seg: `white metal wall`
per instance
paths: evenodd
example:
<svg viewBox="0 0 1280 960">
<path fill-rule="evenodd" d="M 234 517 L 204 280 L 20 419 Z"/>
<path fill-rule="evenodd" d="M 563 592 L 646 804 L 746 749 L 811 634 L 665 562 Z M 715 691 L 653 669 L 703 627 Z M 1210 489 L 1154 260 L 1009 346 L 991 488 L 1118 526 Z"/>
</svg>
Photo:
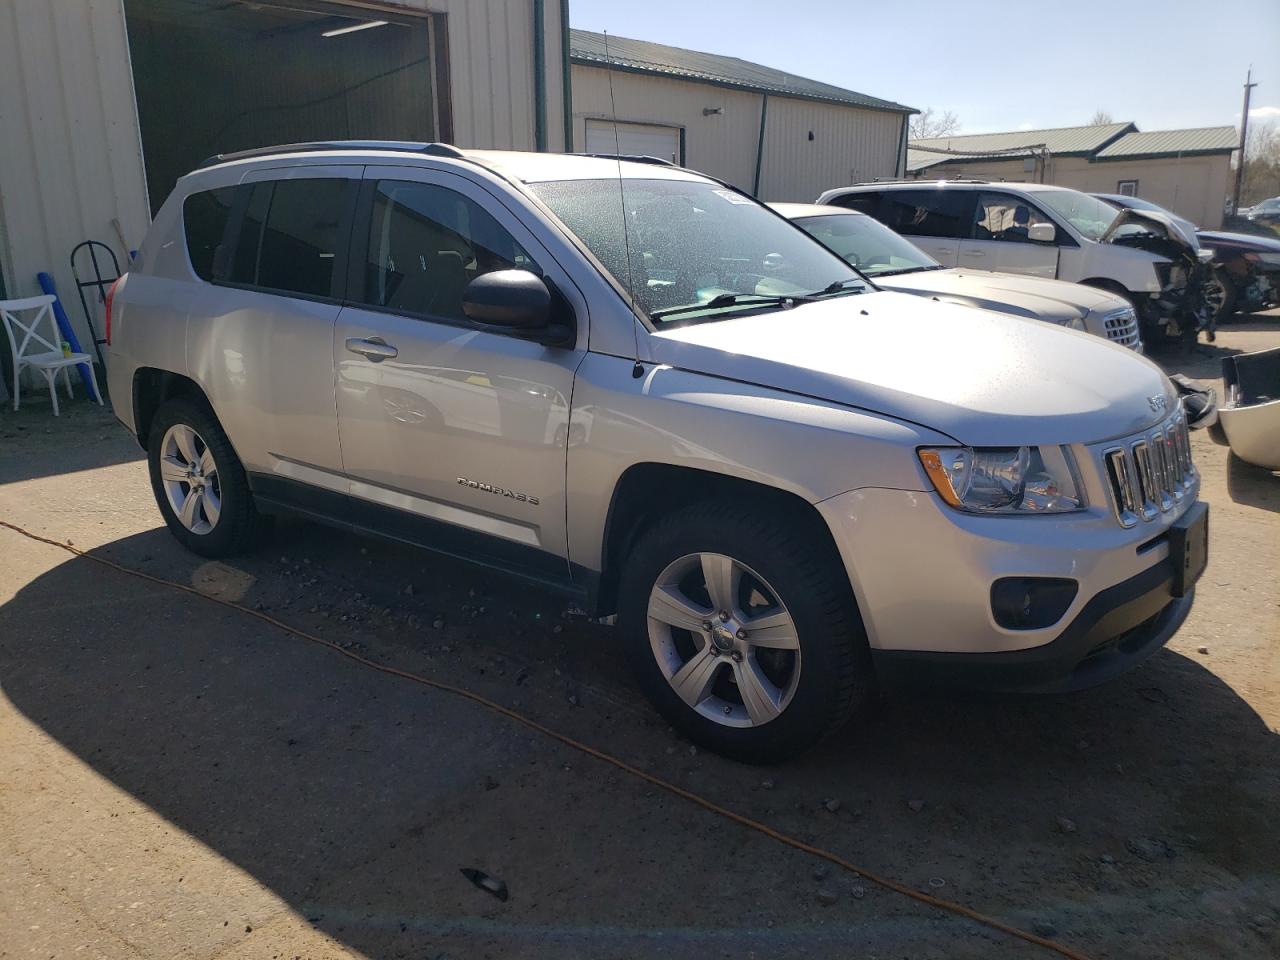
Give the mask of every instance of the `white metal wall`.
<svg viewBox="0 0 1280 960">
<path fill-rule="evenodd" d="M 86 238 L 100 239 L 125 256 L 110 221 L 117 217 L 130 246 L 140 243 L 149 219 L 121 0 L 80 0 L 71 3 L 42 0 L 0 0 L 0 255 L 7 294 L 12 297 L 38 294 L 37 271 L 53 273 L 61 298 L 86 350 L 91 350 L 67 259 L 73 247 Z"/>
<path fill-rule="evenodd" d="M 87 336 L 67 259 L 73 246 L 87 238 L 100 239 L 124 254 L 110 221 L 117 217 L 130 247 L 138 246 L 150 221 L 122 0 L 0 0 L 0 263 L 8 297 L 37 294 L 36 271 L 53 272 L 66 307 L 86 348 Z M 388 0 L 381 5 L 447 14 L 454 139 L 461 146 L 534 149 L 533 0 Z M 545 0 L 546 141 L 548 150 L 563 150 L 562 35 L 559 0 Z"/>
<path fill-rule="evenodd" d="M 763 199 L 811 201 L 824 189 L 866 179 L 896 175 L 904 115 L 769 95 L 760 194 Z M 616 70 L 612 72 L 613 97 L 618 121 L 670 125 L 684 129 L 687 165 L 751 191 L 754 183 L 762 94 L 702 83 Z M 571 69 L 575 138 L 579 150 L 585 141 L 585 120 L 613 116 L 607 69 L 575 63 Z"/>
</svg>

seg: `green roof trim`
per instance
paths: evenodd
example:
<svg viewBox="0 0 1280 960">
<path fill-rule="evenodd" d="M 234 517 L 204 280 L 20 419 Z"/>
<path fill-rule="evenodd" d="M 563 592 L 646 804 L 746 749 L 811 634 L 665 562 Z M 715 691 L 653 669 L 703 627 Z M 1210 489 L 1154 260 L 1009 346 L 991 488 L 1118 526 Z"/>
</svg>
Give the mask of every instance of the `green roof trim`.
<svg viewBox="0 0 1280 960">
<path fill-rule="evenodd" d="M 605 34 L 571 28 L 570 34 L 571 56 L 573 62 L 582 65 L 681 79 L 754 92 L 904 114 L 920 112 L 914 108 L 799 76 L 733 57 L 701 52 L 645 41 L 608 35 L 608 59 L 605 54 Z"/>
</svg>

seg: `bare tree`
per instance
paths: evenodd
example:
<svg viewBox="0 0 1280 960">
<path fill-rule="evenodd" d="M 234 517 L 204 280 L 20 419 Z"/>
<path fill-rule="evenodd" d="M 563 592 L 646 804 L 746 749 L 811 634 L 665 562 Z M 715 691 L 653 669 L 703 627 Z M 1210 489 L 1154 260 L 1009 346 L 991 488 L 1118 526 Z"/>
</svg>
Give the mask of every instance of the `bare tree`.
<svg viewBox="0 0 1280 960">
<path fill-rule="evenodd" d="M 1089 125 L 1106 125 L 1114 122 L 1112 116 L 1107 110 L 1098 108 L 1089 122 Z"/>
<path fill-rule="evenodd" d="M 909 123 L 909 137 L 914 140 L 935 138 L 948 136 L 956 134 L 960 128 L 960 123 L 956 115 L 951 111 L 936 112 L 933 107 L 928 107 L 922 112 L 911 117 Z"/>
<path fill-rule="evenodd" d="M 1273 196 L 1280 195 L 1280 130 L 1275 123 L 1253 121 L 1250 125 L 1246 146 L 1247 164 L 1243 180 L 1240 201 L 1242 206 L 1248 206 Z"/>
</svg>

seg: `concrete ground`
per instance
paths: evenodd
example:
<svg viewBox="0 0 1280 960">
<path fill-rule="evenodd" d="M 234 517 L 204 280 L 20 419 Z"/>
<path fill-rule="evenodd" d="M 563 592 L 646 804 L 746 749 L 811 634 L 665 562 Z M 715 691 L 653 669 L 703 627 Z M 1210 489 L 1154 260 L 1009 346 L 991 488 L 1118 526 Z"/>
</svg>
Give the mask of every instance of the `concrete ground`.
<svg viewBox="0 0 1280 960">
<path fill-rule="evenodd" d="M 1050 954 L 838 872 L 466 702 L 370 670 L 236 612 L 116 572 L 0 529 L 0 957 L 210 958 L 735 957 L 1030 957 Z M 1165 651 L 1112 685 L 1073 696 L 1026 698 L 898 693 L 829 743 L 787 766 L 755 770 L 695 751 L 660 722 L 629 682 L 609 629 L 561 616 L 553 600 L 459 565 L 297 521 L 282 523 L 260 554 L 215 564 L 181 551 L 159 522 L 140 452 L 111 418 L 80 399 L 54 421 L 45 405 L 0 413 L 0 518 L 133 567 L 241 601 L 379 660 L 469 687 L 652 772 L 903 882 L 1053 936 L 1094 958 L 1276 957 L 1280 944 L 1280 477 L 1241 464 L 1199 432 L 1193 443 L 1212 508 L 1211 560 L 1190 620 Z M 1216 344 L 1168 365 L 1211 380 L 1223 353 L 1280 345 L 1278 317 L 1223 327 Z M 505 903 L 467 882 L 459 868 L 480 868 L 509 885 Z"/>
</svg>

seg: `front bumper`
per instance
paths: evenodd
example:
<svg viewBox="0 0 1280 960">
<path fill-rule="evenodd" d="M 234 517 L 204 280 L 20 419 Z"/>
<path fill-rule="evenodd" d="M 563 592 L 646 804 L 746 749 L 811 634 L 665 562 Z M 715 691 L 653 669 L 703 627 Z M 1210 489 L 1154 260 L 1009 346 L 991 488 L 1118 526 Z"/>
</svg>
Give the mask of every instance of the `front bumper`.
<svg viewBox="0 0 1280 960">
<path fill-rule="evenodd" d="M 1003 691 L 1047 693 L 1078 690 L 1104 683 L 1127 671 L 1166 644 L 1184 622 L 1193 604 L 1194 590 L 1179 599 L 1171 595 L 1174 571 L 1167 561 L 1095 595 L 1056 640 L 1027 650 L 980 654 L 941 653 L 922 651 L 872 651 L 878 678 L 885 683 L 919 682 Z"/>
<path fill-rule="evenodd" d="M 1175 509 L 1128 529 L 1118 525 L 1094 471 L 1087 471 L 1083 482 L 1092 507 L 1080 513 L 1058 516 L 980 517 L 951 510 L 932 492 L 873 489 L 856 490 L 819 504 L 846 565 L 876 662 L 888 673 L 909 665 L 913 671 L 956 673 L 962 664 L 968 674 L 1004 674 L 1005 680 L 983 685 L 1014 689 L 1071 689 L 1108 679 L 1167 641 L 1186 616 L 1190 598 L 1174 598 L 1170 527 L 1196 503 L 1195 487 Z M 1078 592 L 1056 622 L 1037 629 L 1010 629 L 997 623 L 991 607 L 992 584 L 1004 577 L 1066 578 L 1077 582 Z"/>
</svg>

